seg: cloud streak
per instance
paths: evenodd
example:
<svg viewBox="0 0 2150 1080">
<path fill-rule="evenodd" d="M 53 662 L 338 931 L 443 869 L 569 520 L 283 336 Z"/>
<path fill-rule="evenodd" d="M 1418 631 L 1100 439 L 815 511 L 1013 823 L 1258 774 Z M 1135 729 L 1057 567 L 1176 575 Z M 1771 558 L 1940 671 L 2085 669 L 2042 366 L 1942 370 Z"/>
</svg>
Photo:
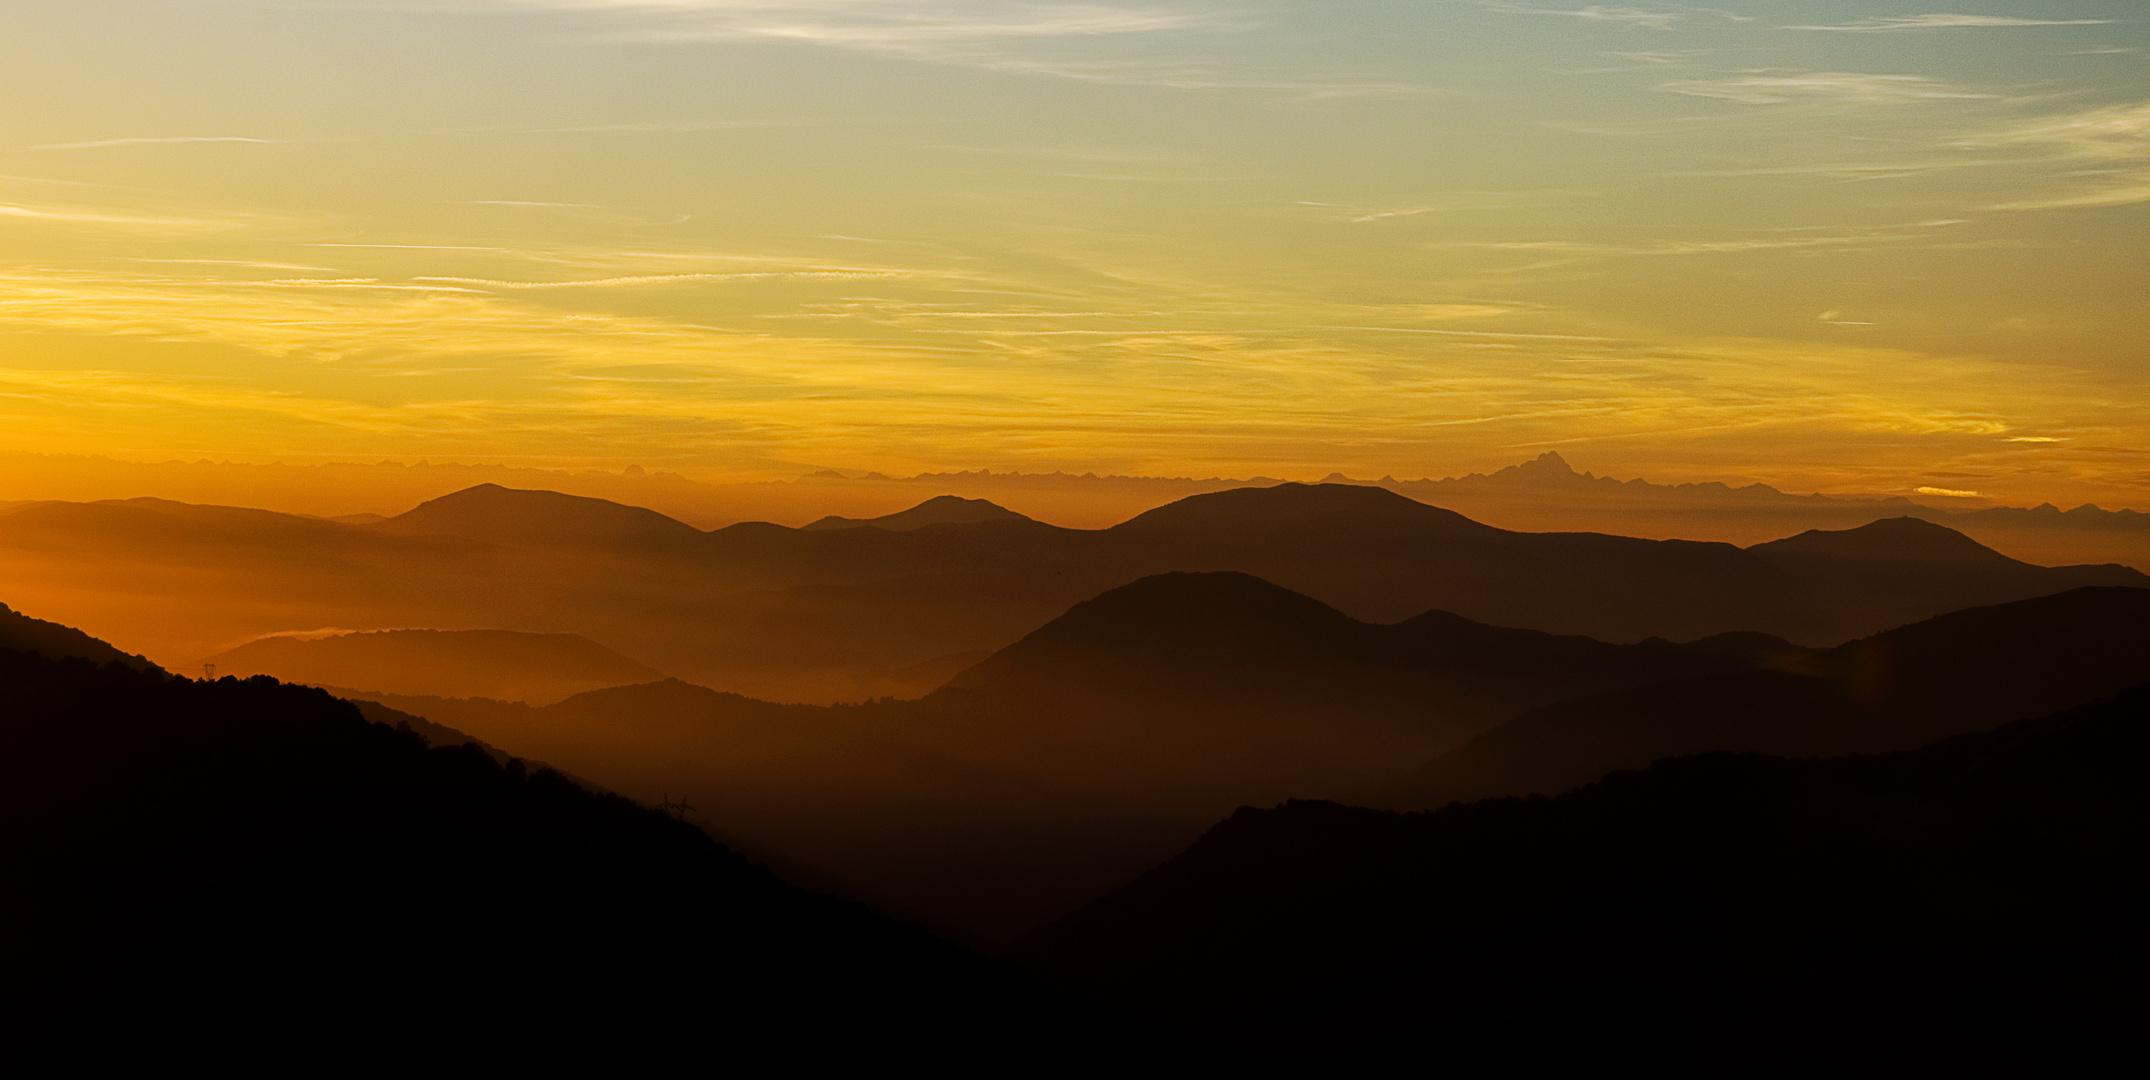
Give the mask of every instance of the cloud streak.
<svg viewBox="0 0 2150 1080">
<path fill-rule="evenodd" d="M 28 146 L 21 149 L 37 151 L 75 150 L 144 145 L 211 144 L 281 144 L 292 140 L 236 136 L 169 136 L 165 137 L 133 137 Z"/>
<path fill-rule="evenodd" d="M 1761 105 L 1823 100 L 1876 104 L 1887 104 L 1992 98 L 1996 95 L 1974 92 L 1930 77 L 1903 75 L 1883 75 L 1837 72 L 1796 73 L 1754 72 L 1718 79 L 1669 81 L 1658 85 L 1659 91 Z"/>
<path fill-rule="evenodd" d="M 1224 90 L 1281 93 L 1310 99 L 1419 97 L 1438 92 L 1422 84 L 1341 74 L 1250 70 L 1239 62 L 1219 64 L 1215 48 L 1169 57 L 1146 47 L 1136 55 L 1112 55 L 1106 41 L 1259 29 L 1264 24 L 1248 13 L 1219 4 L 1124 4 L 1007 0 L 470 0 L 482 7 L 562 12 L 608 19 L 610 27 L 597 35 L 600 40 L 669 44 L 782 41 L 976 67 L 994 71 L 1107 84 L 1194 91 Z M 1619 19 L 1628 9 L 1592 9 L 1572 14 Z"/>
<path fill-rule="evenodd" d="M 2064 167 L 2052 190 L 2032 197 L 2008 201 L 1992 208 L 2002 210 L 2036 210 L 2110 207 L 2150 202 L 2150 101 L 2087 110 L 2042 119 L 1997 132 L 1962 140 L 1960 145 L 1978 148 L 2021 148 L 2050 155 L 2050 162 Z"/>
<path fill-rule="evenodd" d="M 2013 17 L 1948 14 L 1927 14 L 1910 16 L 1877 17 L 1841 24 L 1783 26 L 1779 29 L 1807 31 L 1870 33 L 1883 33 L 1972 28 L 2003 28 L 2105 25 L 2114 21 L 2107 19 L 2029 19 Z"/>
<path fill-rule="evenodd" d="M 1216 24 L 1217 14 L 1202 11 L 1085 3 L 1017 3 L 1000 0 L 598 0 L 501 0 L 488 6 L 633 17 L 645 25 L 619 35 L 633 40 L 671 42 L 780 39 L 851 48 L 903 52 L 1010 39 L 1080 38 L 1154 33 Z"/>
<path fill-rule="evenodd" d="M 1574 10 L 1540 8 L 1494 0 L 1481 0 L 1480 6 L 1489 10 L 1506 14 L 1545 16 L 1565 16 L 1596 22 L 1632 25 L 1658 29 L 1668 28 L 1681 20 L 1681 16 L 1675 13 L 1624 7 L 1612 7 L 1596 5 Z"/>
</svg>

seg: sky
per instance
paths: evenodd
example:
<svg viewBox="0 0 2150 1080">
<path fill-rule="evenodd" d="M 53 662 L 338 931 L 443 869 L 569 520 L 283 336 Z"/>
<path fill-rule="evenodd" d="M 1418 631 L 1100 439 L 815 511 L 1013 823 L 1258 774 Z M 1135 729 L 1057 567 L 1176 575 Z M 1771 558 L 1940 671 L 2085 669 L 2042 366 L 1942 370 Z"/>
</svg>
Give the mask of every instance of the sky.
<svg viewBox="0 0 2150 1080">
<path fill-rule="evenodd" d="M 1668 481 L 1730 477 L 1808 490 L 2150 506 L 2150 10 L 2127 0 L 1726 0 L 1724 7 L 1419 0 L 1032 2 L 941 0 L 11 0 L 0 8 L 0 450 L 291 463 L 390 459 L 672 469 L 708 479 L 790 476 L 820 467 L 907 473 L 978 468 L 1197 476 L 1452 475 L 1560 452 L 1583 468 Z"/>
</svg>

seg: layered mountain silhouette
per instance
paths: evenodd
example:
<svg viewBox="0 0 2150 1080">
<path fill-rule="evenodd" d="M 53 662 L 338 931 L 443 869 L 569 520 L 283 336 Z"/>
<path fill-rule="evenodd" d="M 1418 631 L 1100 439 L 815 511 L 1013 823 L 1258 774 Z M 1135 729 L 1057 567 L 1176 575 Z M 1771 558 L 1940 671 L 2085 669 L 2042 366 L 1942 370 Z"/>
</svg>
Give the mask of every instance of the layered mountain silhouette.
<svg viewBox="0 0 2150 1080">
<path fill-rule="evenodd" d="M 2048 503 L 2032 508 L 1991 506 L 1947 496 L 1925 498 L 1932 506 L 1901 496 L 1880 497 L 1793 495 L 1758 482 L 1736 487 L 1722 482 L 1663 484 L 1579 472 L 1556 452 L 1546 452 L 1536 459 L 1487 473 L 1440 479 L 1365 481 L 1334 475 L 1326 482 L 1370 484 L 1508 528 L 1526 530 L 1583 530 L 1646 536 L 1696 536 L 1749 544 L 1813 529 L 1846 529 L 1884 517 L 1913 516 L 1941 524 L 2023 559 L 2043 564 L 2116 561 L 2150 572 L 2150 515 L 2128 509 L 2109 511 L 2088 503 L 2065 511 Z"/>
<path fill-rule="evenodd" d="M 220 673 L 243 677 L 262 673 L 290 682 L 368 689 L 392 693 L 506 699 L 546 704 L 592 689 L 662 680 L 664 674 L 579 635 L 482 630 L 450 631 L 413 629 L 335 634 L 323 637 L 271 636 L 210 657 Z"/>
<path fill-rule="evenodd" d="M 1190 564 L 1201 559 L 1245 570 L 1371 619 L 1393 619 L 1434 607 L 1489 622 L 1628 642 L 1650 636 L 1686 639 L 1735 630 L 1769 631 L 1806 645 L 1827 645 L 1947 611 L 2093 585 L 2150 586 L 2150 577 L 2121 566 L 2042 568 L 2010 560 L 1938 525 L 1905 519 L 1744 549 L 1725 544 L 1645 540 L 1586 533 L 1517 533 L 1496 529 L 1375 487 L 1285 485 L 1196 496 L 1140 516 L 1114 529 Z M 1882 570 L 1891 566 L 1916 572 L 1893 577 Z M 1985 551 L 1986 559 L 1967 558 L 1967 547 Z"/>
<path fill-rule="evenodd" d="M 1477 736 L 1382 794 L 1380 804 L 1416 809 L 1495 796 L 1560 793 L 1620 769 L 1642 767 L 1659 758 L 1717 749 L 1805 756 L 1907 749 L 1948 736 L 2074 706 L 2150 679 L 2150 590 L 2091 587 L 2009 604 L 1952 613 L 1763 669 L 1680 680 L 1578 697 L 1528 712 Z"/>
<path fill-rule="evenodd" d="M 1162 858 L 1234 806 L 1309 794 L 1356 795 L 1522 710 L 1570 695 L 1787 662 L 1806 653 L 1767 635 L 1731 635 L 1683 645 L 1657 641 L 1626 645 L 1487 626 L 1438 612 L 1386 627 L 1356 621 L 1317 601 L 1243 574 L 1223 572 L 1149 577 L 1083 603 L 919 700 L 833 708 L 772 705 L 675 681 L 582 694 L 546 708 L 380 695 L 374 698 L 642 798 L 688 790 L 723 828 L 749 836 L 980 939 L 1003 938 Z"/>
<path fill-rule="evenodd" d="M 1309 801 L 1237 812 L 1181 855 L 1044 934 L 1026 953 L 1036 969 L 1292 1068 L 1421 1069 L 1431 1054 L 1462 1075 L 1537 1075 L 1578 1070 L 1684 1075 L 2088 1075 L 2144 1052 L 2144 1003 L 2132 988 L 2150 950 L 2138 913 L 2150 897 L 2150 686 L 2087 707 L 1891 755 L 1814 760 L 1721 754 L 1673 759 L 1555 798 L 1493 800 L 1410 815 Z"/>
<path fill-rule="evenodd" d="M 1429 612 L 1392 626 L 1359 622 L 1318 601 L 1240 572 L 1161 574 L 1103 593 L 957 676 L 920 706 L 951 729 L 940 739 L 1012 766 L 1090 787 L 1161 802 L 1272 801 L 1294 791 L 1350 792 L 1390 774 L 1419 747 L 1454 743 L 1532 705 L 1604 688 L 1787 662 L 1804 651 L 1768 635 L 1726 635 L 1680 646 L 1659 639 L 1627 646 L 1485 625 L 1444 612 Z"/>
<path fill-rule="evenodd" d="M 941 524 L 970 524 L 989 521 L 1030 521 L 1028 517 L 1003 508 L 987 500 L 945 495 L 931 498 L 908 510 L 875 518 L 856 519 L 830 515 L 801 527 L 805 530 L 820 530 L 871 527 L 894 531 L 903 531 Z"/>
<path fill-rule="evenodd" d="M 1157 572 L 1230 570 L 1254 574 L 1370 622 L 1394 622 L 1437 609 L 1486 623 L 1625 642 L 1755 630 L 1819 648 L 1953 610 L 2096 585 L 2150 586 L 2150 578 L 2120 566 L 2041 568 L 1992 555 L 1964 558 L 1967 541 L 1937 526 L 1898 522 L 1750 547 L 1585 534 L 1503 531 L 1372 486 L 1288 484 L 1196 495 L 1103 530 L 1069 530 L 961 504 L 988 520 L 904 527 L 798 529 L 753 522 L 704 533 L 646 510 L 596 500 L 487 485 L 444 497 L 392 520 L 366 526 L 142 499 L 110 504 L 25 504 L 0 513 L 0 560 L 42 610 L 93 614 L 99 626 L 126 625 L 148 654 L 185 666 L 241 641 L 294 626 L 478 626 L 585 633 L 670 674 L 763 697 L 801 702 L 858 699 L 860 673 L 896 670 L 952 655 L 999 649 L 1089 597 Z M 927 505 L 915 519 L 947 516 Z"/>
<path fill-rule="evenodd" d="M 197 683 L 156 672 L 0 651 L 0 851 L 11 871 L 1 910 L 13 928 L 0 969 L 0 1054 L 12 1071 L 131 1069 L 196 1059 L 244 1069 L 407 1068 L 413 1064 L 593 1069 L 650 1068 L 713 1055 L 744 1068 L 1004 1066 L 1011 1059 L 1085 1071 L 1160 1047 L 1099 1012 L 856 906 L 798 893 L 684 823 L 469 747 L 429 748 L 417 735 L 366 721 L 350 703 L 265 678 Z"/>
</svg>

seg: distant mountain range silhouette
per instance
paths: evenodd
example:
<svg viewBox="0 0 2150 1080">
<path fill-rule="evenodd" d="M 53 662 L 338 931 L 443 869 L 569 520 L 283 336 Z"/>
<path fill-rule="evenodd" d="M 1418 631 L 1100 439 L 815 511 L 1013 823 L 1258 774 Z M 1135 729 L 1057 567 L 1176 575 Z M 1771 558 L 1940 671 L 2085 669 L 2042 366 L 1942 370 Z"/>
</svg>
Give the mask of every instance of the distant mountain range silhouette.
<svg viewBox="0 0 2150 1080">
<path fill-rule="evenodd" d="M 2150 686 L 2094 705 L 1889 755 L 1805 761 L 1726 753 L 1671 759 L 1553 799 L 1497 800 L 1408 815 L 1308 801 L 1238 812 L 1181 855 L 1042 935 L 1024 955 L 1036 969 L 1289 1068 L 1375 1072 L 1425 1067 L 1430 1055 L 1464 1076 L 1643 1071 L 1653 1075 L 2092 1075 L 2143 1051 L 2143 1005 L 2132 989 L 2150 951 L 2138 914 L 2150 899 Z"/>
<path fill-rule="evenodd" d="M 1620 480 L 1577 470 L 1555 451 L 1488 473 L 1433 480 L 1355 480 L 1337 473 L 1324 482 L 1379 486 L 1417 500 L 1454 509 L 1480 520 L 1524 530 L 1600 531 L 1628 535 L 1701 537 L 1749 543 L 1812 529 L 1843 529 L 1884 517 L 1911 516 L 1946 525 L 2027 560 L 2045 564 L 2116 561 L 2150 572 L 2150 514 L 2128 509 L 2109 511 L 2087 503 L 2065 511 L 2049 503 L 2031 507 L 1993 506 L 1983 500 L 1922 493 L 1918 496 L 1794 495 L 1759 482 L 1736 487 L 1722 482 L 1662 484 L 1640 479 Z"/>
<path fill-rule="evenodd" d="M 546 704 L 592 689 L 661 680 L 665 675 L 579 635 L 522 633 L 493 630 L 389 630 L 303 638 L 271 636 L 210 657 L 220 673 L 243 677 L 263 673 L 291 682 L 450 697 L 486 697 Z"/>
<path fill-rule="evenodd" d="M 1655 635 L 1681 640 L 1734 630 L 1767 631 L 1807 645 L 1826 645 L 1962 607 L 2020 599 L 2086 585 L 2150 586 L 2150 577 L 2121 566 L 2045 568 L 2008 560 L 1943 527 L 1910 518 L 1742 549 L 1726 544 L 1642 540 L 1586 533 L 1517 533 L 1496 529 L 1375 487 L 1284 485 L 1196 496 L 1140 516 L 1111 531 L 1138 536 L 1182 562 L 1242 569 L 1380 622 L 1438 608 L 1483 621 L 1628 642 Z M 1967 558 L 1970 548 L 1985 551 L 1985 559 Z"/>
<path fill-rule="evenodd" d="M 0 649 L 0 853 L 11 873 L 0 911 L 14 928 L 0 968 L 0 1059 L 10 1071 L 136 1069 L 215 1059 L 224 1069 L 292 1071 L 461 1067 L 610 1071 L 716 1058 L 755 1071 L 801 1067 L 996 1067 L 1014 1059 L 1085 1071 L 1173 1049 L 1077 1001 L 854 906 L 794 891 L 686 824 L 467 746 L 430 749 L 416 735 L 365 721 L 350 703 L 264 678 L 207 682 Z"/>
<path fill-rule="evenodd" d="M 1898 750 L 2091 701 L 2150 679 L 2150 590 L 2090 587 L 2009 604 L 1960 611 L 1845 644 L 1834 650 L 1756 670 L 1686 679 L 1578 697 L 1526 712 L 1440 757 L 1377 798 L 1383 804 L 1415 809 L 1496 796 L 1558 793 L 1624 768 L 1639 768 L 1663 757 L 1718 749 L 1804 756 Z"/>
<path fill-rule="evenodd" d="M 1907 519 L 1751 546 L 1501 530 L 1372 486 L 1288 484 L 1196 495 L 1103 530 L 1064 530 L 968 502 L 936 502 L 892 517 L 907 523 L 976 516 L 919 527 L 788 528 L 755 522 L 704 533 L 652 512 L 597 500 L 486 485 L 440 498 L 389 521 L 353 525 L 251 511 L 158 502 L 23 505 L 0 513 L 0 545 L 47 610 L 107 601 L 113 580 L 128 581 L 128 617 L 147 653 L 183 667 L 260 635 L 325 625 L 572 630 L 692 681 L 785 701 L 855 700 L 873 691 L 858 676 L 1006 646 L 1079 602 L 1139 578 L 1170 571 L 1236 571 L 1256 575 L 1369 622 L 1395 622 L 1438 609 L 1484 623 L 1624 642 L 1754 631 L 1821 648 L 1942 613 L 2095 585 L 2150 586 L 2150 578 L 2121 566 L 2042 568 L 2004 558 L 1942 527 Z"/>
</svg>

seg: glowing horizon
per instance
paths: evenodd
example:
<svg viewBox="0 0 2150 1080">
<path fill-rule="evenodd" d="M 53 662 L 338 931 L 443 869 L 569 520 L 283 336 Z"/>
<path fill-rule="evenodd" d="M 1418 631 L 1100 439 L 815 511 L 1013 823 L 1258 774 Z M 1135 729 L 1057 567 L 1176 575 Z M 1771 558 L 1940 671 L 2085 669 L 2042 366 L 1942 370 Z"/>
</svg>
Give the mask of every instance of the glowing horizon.
<svg viewBox="0 0 2150 1080">
<path fill-rule="evenodd" d="M 1184 476 L 1459 476 L 1558 450 L 1603 472 L 1675 480 L 1746 478 L 1797 491 L 1982 493 L 2001 502 L 2150 506 L 2145 229 L 2150 193 L 2150 36 L 2135 4 L 1751 0 L 1732 9 L 1515 3 L 1011 3 L 1000 0 L 349 0 L 315 3 L 24 0 L 0 14 L 1 83 L 24 106 L 0 121 L 0 451 L 242 461 L 463 460 L 574 468 L 663 467 L 706 478 L 786 477 L 825 467 L 903 475 L 974 468 Z"/>
</svg>

